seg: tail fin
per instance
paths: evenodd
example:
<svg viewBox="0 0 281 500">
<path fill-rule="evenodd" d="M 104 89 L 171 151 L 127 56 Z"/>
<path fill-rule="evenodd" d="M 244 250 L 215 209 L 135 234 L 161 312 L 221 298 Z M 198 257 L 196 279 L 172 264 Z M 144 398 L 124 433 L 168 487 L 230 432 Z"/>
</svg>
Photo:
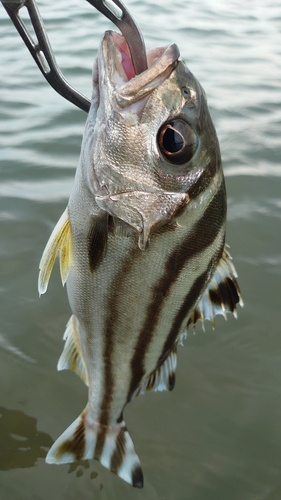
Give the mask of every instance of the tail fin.
<svg viewBox="0 0 281 500">
<path fill-rule="evenodd" d="M 105 467 L 109 469 L 134 487 L 143 488 L 143 475 L 139 459 L 135 452 L 132 440 L 128 432 L 124 421 L 111 426 L 107 426 L 96 423 L 89 423 L 87 416 L 87 407 L 82 413 L 64 432 L 54 443 L 48 453 L 45 462 L 59 464 L 72 462 L 82 459 L 97 459 Z"/>
</svg>

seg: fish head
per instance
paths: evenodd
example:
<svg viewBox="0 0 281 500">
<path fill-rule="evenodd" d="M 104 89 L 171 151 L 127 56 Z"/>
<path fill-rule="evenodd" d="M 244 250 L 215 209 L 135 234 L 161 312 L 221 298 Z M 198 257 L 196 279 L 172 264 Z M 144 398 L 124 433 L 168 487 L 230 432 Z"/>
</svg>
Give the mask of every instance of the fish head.
<svg viewBox="0 0 281 500">
<path fill-rule="evenodd" d="M 94 71 L 94 89 L 91 107 L 84 137 L 84 176 L 99 208 L 123 221 L 139 233 L 139 248 L 145 249 L 150 236 L 155 229 L 169 223 L 185 210 L 194 194 L 199 194 L 212 179 L 221 167 L 220 152 L 215 130 L 210 117 L 204 92 L 199 83 L 188 69 L 184 62 L 179 59 L 180 53 L 176 44 L 147 51 L 148 69 L 136 76 L 125 37 L 109 30 L 103 37 Z"/>
</svg>

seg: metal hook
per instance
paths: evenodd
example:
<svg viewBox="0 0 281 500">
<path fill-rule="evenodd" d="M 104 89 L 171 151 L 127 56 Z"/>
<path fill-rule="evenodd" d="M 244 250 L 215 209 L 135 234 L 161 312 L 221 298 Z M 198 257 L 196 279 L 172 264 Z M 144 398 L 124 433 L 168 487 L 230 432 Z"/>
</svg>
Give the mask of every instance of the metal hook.
<svg viewBox="0 0 281 500">
<path fill-rule="evenodd" d="M 88 112 L 90 107 L 90 101 L 69 84 L 61 72 L 57 64 L 41 17 L 37 6 L 35 0 L 1 0 L 3 5 L 20 35 L 43 75 L 48 82 L 58 93 L 83 110 Z M 32 38 L 19 14 L 19 10 L 24 6 L 27 8 L 35 33 L 37 37 L 38 43 L 35 43 Z"/>
<path fill-rule="evenodd" d="M 119 28 L 127 43 L 130 51 L 132 60 L 136 75 L 141 73 L 147 69 L 147 59 L 144 41 L 141 33 L 137 25 L 123 3 L 119 0 L 86 0 L 106 17 L 109 19 Z"/>
<path fill-rule="evenodd" d="M 68 83 L 59 69 L 46 32 L 45 27 L 35 0 L 1 0 L 4 7 L 44 77 L 53 88 L 61 95 L 84 111 L 88 112 L 90 107 L 90 101 Z M 114 23 L 118 27 L 125 38 L 130 50 L 135 73 L 139 74 L 147 69 L 147 63 L 145 47 L 143 38 L 136 24 L 125 7 L 120 0 L 86 0 Z M 32 37 L 20 16 L 19 12 L 22 7 L 26 7 L 28 11 L 37 39 L 37 44 L 33 41 Z"/>
</svg>

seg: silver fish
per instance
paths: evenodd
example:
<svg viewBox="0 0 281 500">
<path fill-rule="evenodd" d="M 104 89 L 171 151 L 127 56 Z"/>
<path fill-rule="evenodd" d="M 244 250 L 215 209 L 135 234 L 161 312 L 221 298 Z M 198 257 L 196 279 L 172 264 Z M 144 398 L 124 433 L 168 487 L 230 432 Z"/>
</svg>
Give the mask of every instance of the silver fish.
<svg viewBox="0 0 281 500">
<path fill-rule="evenodd" d="M 236 313 L 236 303 L 242 304 L 234 267 L 225 244 L 226 194 L 218 141 L 208 109 L 204 92 L 196 79 L 180 59 L 177 44 L 147 52 L 148 69 L 135 76 L 127 44 L 123 36 L 111 31 L 105 33 L 93 71 L 93 91 L 90 110 L 84 134 L 80 160 L 68 205 L 49 239 L 40 264 L 39 294 L 45 293 L 55 259 L 59 252 L 62 283 L 66 283 L 72 314 L 64 336 L 65 346 L 58 363 L 58 370 L 73 369 L 89 387 L 88 404 L 82 413 L 55 442 L 49 451 L 46 459 L 48 463 L 63 463 L 94 458 L 133 486 L 143 487 L 143 475 L 139 459 L 123 418 L 124 406 L 140 393 L 174 389 L 177 358 L 177 345 L 182 342 L 188 326 L 207 319 L 213 322 L 216 314 Z"/>
</svg>

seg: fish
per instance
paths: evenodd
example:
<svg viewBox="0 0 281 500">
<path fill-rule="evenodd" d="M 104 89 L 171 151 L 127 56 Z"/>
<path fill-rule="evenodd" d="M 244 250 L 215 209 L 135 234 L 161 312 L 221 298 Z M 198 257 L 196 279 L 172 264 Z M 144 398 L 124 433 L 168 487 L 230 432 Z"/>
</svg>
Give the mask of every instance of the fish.
<svg viewBox="0 0 281 500">
<path fill-rule="evenodd" d="M 58 370 L 70 369 L 77 373 L 88 387 L 88 402 L 83 411 L 52 445 L 46 457 L 47 463 L 61 464 L 83 459 L 95 459 L 129 484 L 139 488 L 143 487 L 143 474 L 141 464 L 123 416 L 126 404 L 147 391 L 170 391 L 174 388 L 178 345 L 183 343 L 188 328 L 194 328 L 197 322 L 213 321 L 216 315 L 237 314 L 237 304 L 243 305 L 236 272 L 225 241 L 227 204 L 225 185 L 218 139 L 208 108 L 205 93 L 198 81 L 181 59 L 178 46 L 174 44 L 147 51 L 147 69 L 139 74 L 135 72 L 126 39 L 115 31 L 105 31 L 93 69 L 93 93 L 82 142 L 81 153 L 69 202 L 51 235 L 41 258 L 38 287 L 40 296 L 46 292 L 55 260 L 59 255 L 62 284 L 66 286 L 72 314 L 63 337 L 65 344 L 57 366 Z"/>
</svg>

